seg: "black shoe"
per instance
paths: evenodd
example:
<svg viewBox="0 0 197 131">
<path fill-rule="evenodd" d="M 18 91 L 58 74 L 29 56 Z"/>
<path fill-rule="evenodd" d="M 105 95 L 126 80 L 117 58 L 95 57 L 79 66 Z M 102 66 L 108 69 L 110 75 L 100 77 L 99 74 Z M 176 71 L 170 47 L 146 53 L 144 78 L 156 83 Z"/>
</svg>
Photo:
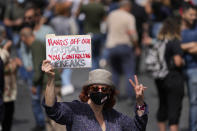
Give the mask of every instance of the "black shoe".
<svg viewBox="0 0 197 131">
<path fill-rule="evenodd" d="M 36 126 L 31 130 L 34 131 L 45 131 L 45 127 L 37 126 Z"/>
</svg>

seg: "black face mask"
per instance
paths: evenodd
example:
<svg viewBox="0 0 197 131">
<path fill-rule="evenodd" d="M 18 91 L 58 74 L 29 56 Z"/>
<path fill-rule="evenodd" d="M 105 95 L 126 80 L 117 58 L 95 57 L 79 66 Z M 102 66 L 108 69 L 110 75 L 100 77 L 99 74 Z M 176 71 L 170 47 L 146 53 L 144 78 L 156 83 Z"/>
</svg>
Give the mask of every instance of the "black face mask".
<svg viewBox="0 0 197 131">
<path fill-rule="evenodd" d="M 93 102 L 97 105 L 101 105 L 105 103 L 109 98 L 109 94 L 105 94 L 101 92 L 97 92 L 95 93 L 90 93 L 90 97 Z"/>
</svg>

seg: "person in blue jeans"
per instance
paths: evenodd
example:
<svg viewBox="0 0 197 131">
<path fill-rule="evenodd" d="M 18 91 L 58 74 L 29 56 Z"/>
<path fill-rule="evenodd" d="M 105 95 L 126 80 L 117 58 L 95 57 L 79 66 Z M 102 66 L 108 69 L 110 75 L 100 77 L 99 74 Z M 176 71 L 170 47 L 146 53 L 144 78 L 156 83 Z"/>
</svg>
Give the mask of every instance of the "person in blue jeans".
<svg viewBox="0 0 197 131">
<path fill-rule="evenodd" d="M 45 116 L 40 103 L 41 103 L 41 99 L 42 93 L 41 95 L 42 91 L 42 87 L 40 86 L 35 87 L 37 88 L 37 90 L 35 94 L 32 93 L 32 107 L 36 122 L 38 126 L 34 129 L 36 130 L 40 130 L 44 128 L 45 126 Z"/>
<path fill-rule="evenodd" d="M 93 43 L 92 52 L 93 52 L 92 57 L 92 70 L 95 69 L 99 68 L 99 62 L 101 58 L 101 50 L 103 46 L 104 36 L 103 34 L 92 34 L 91 39 L 92 37 L 91 42 Z"/>
<path fill-rule="evenodd" d="M 137 31 L 136 30 L 135 17 L 131 14 L 130 13 L 131 8 L 131 4 L 129 0 L 124 0 L 119 3 L 120 8 L 110 13 L 107 19 L 107 25 L 108 31 L 106 45 L 107 53 L 105 52 L 107 54 L 109 65 L 111 66 L 112 72 L 112 80 L 118 88 L 121 75 L 125 75 L 126 79 L 131 78 L 135 73 L 135 55 L 140 54 L 140 50 L 137 43 L 138 39 Z M 126 90 L 127 94 L 126 97 L 130 100 L 135 97 L 133 89 L 129 83 L 128 81 L 126 85 Z"/>
<path fill-rule="evenodd" d="M 112 75 L 113 73 L 112 79 L 115 84 L 115 85 L 119 85 L 120 81 L 121 74 L 123 74 L 127 77 L 125 78 L 132 78 L 132 77 L 135 73 L 134 68 L 135 70 L 135 63 L 133 49 L 130 47 L 126 45 L 119 45 L 119 46 L 112 48 L 108 50 L 109 56 L 109 63 L 112 69 Z M 135 95 L 133 90 L 130 86 L 129 82 L 126 82 L 126 90 L 128 97 L 133 98 L 134 98 Z"/>
<path fill-rule="evenodd" d="M 197 55 L 192 53 L 192 44 L 197 42 L 197 24 L 195 24 L 196 17 L 197 15 L 196 8 L 192 5 L 188 3 L 184 3 L 183 7 L 182 8 L 183 11 L 181 17 L 182 15 L 182 44 L 181 46 L 184 51 L 185 67 L 185 71 L 187 80 L 187 84 L 189 97 L 189 102 L 190 106 L 189 113 L 189 130 L 192 131 L 197 131 Z"/>
</svg>

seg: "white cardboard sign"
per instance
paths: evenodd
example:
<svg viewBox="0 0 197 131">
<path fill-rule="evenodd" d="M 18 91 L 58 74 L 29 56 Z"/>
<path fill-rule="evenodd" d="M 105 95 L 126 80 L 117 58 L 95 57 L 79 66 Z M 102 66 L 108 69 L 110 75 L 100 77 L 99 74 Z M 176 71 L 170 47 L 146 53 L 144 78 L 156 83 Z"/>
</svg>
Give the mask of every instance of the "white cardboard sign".
<svg viewBox="0 0 197 131">
<path fill-rule="evenodd" d="M 53 34 L 50 34 L 46 35 L 46 56 L 47 60 L 50 60 L 53 66 L 57 68 L 91 68 L 92 64 L 91 44 L 91 36 L 89 35 L 75 35 L 65 36 L 56 36 Z"/>
</svg>

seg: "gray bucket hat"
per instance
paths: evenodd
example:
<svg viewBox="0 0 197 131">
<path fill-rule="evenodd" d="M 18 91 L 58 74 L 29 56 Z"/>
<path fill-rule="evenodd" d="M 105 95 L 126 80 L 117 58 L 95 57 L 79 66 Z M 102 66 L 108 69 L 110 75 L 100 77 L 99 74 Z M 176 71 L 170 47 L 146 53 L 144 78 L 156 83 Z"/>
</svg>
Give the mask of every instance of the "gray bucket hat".
<svg viewBox="0 0 197 131">
<path fill-rule="evenodd" d="M 107 85 L 114 88 L 115 87 L 112 81 L 112 74 L 108 71 L 104 69 L 96 69 L 89 72 L 89 79 L 85 82 L 84 86 L 89 86 L 95 84 L 102 84 Z"/>
</svg>

